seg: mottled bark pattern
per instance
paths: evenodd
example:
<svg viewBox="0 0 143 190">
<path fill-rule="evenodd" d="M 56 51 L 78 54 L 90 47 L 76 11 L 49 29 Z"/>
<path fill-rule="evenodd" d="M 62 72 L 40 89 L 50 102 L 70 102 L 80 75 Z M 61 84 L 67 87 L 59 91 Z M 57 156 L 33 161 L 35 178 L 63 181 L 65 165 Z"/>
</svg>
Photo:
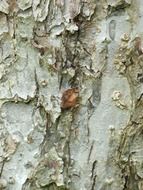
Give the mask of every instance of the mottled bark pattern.
<svg viewBox="0 0 143 190">
<path fill-rule="evenodd" d="M 143 17 L 142 13 L 143 7 L 143 1 L 139 0 L 34 0 L 0 0 L 0 140 L 0 189 L 13 190 L 143 190 L 143 111 L 143 46 Z M 69 96 L 64 94 L 74 89 L 74 93 Z"/>
</svg>

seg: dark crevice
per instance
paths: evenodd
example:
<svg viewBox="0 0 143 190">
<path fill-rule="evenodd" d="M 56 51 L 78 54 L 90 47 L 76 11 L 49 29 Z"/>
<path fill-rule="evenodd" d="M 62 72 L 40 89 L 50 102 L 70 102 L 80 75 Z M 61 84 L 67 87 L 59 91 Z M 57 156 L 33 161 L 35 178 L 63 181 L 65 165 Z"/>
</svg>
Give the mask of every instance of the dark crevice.
<svg viewBox="0 0 143 190">
<path fill-rule="evenodd" d="M 95 190 L 96 178 L 97 177 L 96 174 L 93 178 L 93 180 L 91 190 Z"/>
<path fill-rule="evenodd" d="M 97 162 L 97 160 L 95 160 L 92 165 L 92 169 L 91 174 L 92 172 L 91 178 L 93 179 L 95 176 L 95 170 Z"/>
</svg>

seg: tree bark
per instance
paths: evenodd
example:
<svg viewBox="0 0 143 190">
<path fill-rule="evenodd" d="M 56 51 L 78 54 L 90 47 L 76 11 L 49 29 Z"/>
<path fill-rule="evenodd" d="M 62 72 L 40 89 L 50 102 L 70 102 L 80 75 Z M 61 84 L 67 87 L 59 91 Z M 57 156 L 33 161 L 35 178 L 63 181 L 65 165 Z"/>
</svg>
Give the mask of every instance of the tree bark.
<svg viewBox="0 0 143 190">
<path fill-rule="evenodd" d="M 99 0 L 12 0 L 1 0 L 0 5 L 0 140 L 0 189 L 15 190 L 143 190 L 143 184 L 143 113 L 143 90 L 143 48 L 142 44 L 143 38 L 142 24 L 143 18 L 142 12 L 143 4 L 142 0 Z"/>
</svg>

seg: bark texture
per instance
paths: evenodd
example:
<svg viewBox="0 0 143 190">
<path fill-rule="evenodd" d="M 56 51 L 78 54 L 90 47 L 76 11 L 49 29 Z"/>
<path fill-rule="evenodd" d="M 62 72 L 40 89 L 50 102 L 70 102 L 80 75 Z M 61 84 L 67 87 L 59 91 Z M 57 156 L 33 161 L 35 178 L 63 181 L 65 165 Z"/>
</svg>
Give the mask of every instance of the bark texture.
<svg viewBox="0 0 143 190">
<path fill-rule="evenodd" d="M 142 44 L 143 38 L 143 0 L 42 0 L 0 0 L 0 7 L 0 189 L 13 190 L 143 190 L 143 74 L 143 48 Z"/>
</svg>

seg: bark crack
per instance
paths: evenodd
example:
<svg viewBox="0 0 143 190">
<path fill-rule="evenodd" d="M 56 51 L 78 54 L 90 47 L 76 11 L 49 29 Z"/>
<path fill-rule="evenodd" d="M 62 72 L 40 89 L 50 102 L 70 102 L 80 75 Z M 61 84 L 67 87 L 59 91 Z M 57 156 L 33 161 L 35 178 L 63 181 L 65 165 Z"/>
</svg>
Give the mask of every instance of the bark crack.
<svg viewBox="0 0 143 190">
<path fill-rule="evenodd" d="M 91 145 L 88 157 L 88 163 L 89 163 L 91 155 L 93 148 L 94 144 L 94 140 Z"/>
<path fill-rule="evenodd" d="M 97 177 L 95 170 L 97 162 L 97 160 L 95 160 L 92 165 L 91 176 L 92 183 L 91 190 L 94 190 L 96 181 L 96 177 Z"/>
</svg>

